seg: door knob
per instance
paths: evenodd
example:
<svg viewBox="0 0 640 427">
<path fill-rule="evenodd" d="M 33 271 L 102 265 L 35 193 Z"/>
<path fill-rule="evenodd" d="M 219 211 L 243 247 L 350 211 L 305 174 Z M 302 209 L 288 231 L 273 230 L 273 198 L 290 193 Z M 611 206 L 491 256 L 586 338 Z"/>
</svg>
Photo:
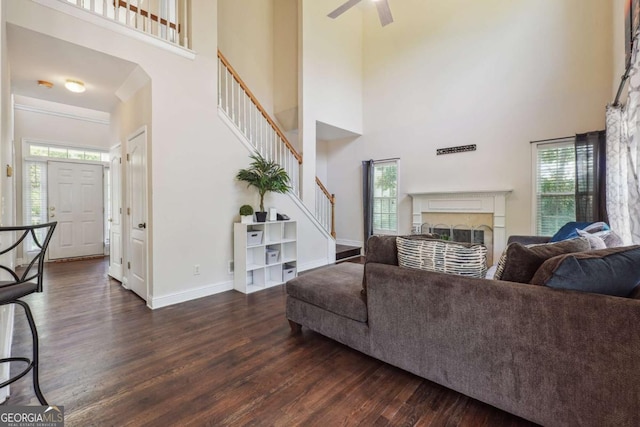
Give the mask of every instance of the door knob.
<svg viewBox="0 0 640 427">
<path fill-rule="evenodd" d="M 49 208 L 51 211 L 55 211 L 55 207 L 53 206 Z"/>
<path fill-rule="evenodd" d="M 52 213 L 48 216 L 50 216 L 50 218 L 54 218 L 55 216 L 56 215 Z"/>
<path fill-rule="evenodd" d="M 140 223 L 139 225 L 138 223 L 138 228 L 142 229 L 146 229 L 146 223 Z"/>
</svg>

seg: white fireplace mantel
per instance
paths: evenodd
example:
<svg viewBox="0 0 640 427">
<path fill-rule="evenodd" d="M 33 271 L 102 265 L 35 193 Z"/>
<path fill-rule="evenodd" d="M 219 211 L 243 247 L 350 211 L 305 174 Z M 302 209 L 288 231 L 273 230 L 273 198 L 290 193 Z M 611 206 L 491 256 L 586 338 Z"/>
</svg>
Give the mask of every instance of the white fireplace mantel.
<svg viewBox="0 0 640 427">
<path fill-rule="evenodd" d="M 421 229 L 423 213 L 489 213 L 493 215 L 493 259 L 498 260 L 506 246 L 507 237 L 506 232 L 506 198 L 513 190 L 495 190 L 493 191 L 441 191 L 408 193 L 413 199 L 412 220 L 413 229 Z"/>
</svg>

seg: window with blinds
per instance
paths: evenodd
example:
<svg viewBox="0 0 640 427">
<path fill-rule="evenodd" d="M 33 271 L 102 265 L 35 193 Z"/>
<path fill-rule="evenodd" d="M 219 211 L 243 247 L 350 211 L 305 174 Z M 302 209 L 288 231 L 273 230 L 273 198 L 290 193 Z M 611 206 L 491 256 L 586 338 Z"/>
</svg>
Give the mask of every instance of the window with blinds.
<svg viewBox="0 0 640 427">
<path fill-rule="evenodd" d="M 398 226 L 398 161 L 375 162 L 373 168 L 374 181 L 373 184 L 373 230 L 374 234 L 397 234 Z"/>
<path fill-rule="evenodd" d="M 23 216 L 25 225 L 35 225 L 47 223 L 47 170 L 45 162 L 31 161 L 24 161 L 23 186 Z M 33 239 L 29 239 L 25 246 L 27 251 L 35 250 Z"/>
<path fill-rule="evenodd" d="M 573 138 L 561 142 L 549 144 L 539 144 L 536 149 L 536 177 L 535 181 L 536 209 L 536 234 L 546 236 L 553 236 L 566 222 L 575 221 L 576 215 L 575 193 L 576 167 L 575 146 Z"/>
</svg>

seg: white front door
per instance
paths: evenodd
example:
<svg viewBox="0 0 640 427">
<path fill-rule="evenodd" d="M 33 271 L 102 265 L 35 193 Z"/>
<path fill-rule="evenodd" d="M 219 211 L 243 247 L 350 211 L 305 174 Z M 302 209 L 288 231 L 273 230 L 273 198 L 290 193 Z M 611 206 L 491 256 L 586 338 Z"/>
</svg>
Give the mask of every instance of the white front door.
<svg viewBox="0 0 640 427">
<path fill-rule="evenodd" d="M 147 189 L 146 129 L 145 127 L 128 138 L 127 147 L 127 163 L 129 236 L 128 253 L 128 268 L 127 281 L 128 287 L 146 301 L 148 299 L 147 266 Z"/>
<path fill-rule="evenodd" d="M 57 259 L 96 255 L 104 254 L 103 165 L 48 161 L 48 215 L 49 221 L 57 221 L 58 225 L 50 243 L 49 254 L 49 259 Z"/>
<path fill-rule="evenodd" d="M 109 186 L 110 190 L 111 209 L 108 215 L 109 226 L 110 260 L 108 274 L 117 280 L 122 281 L 123 273 L 123 244 L 122 235 L 123 231 L 122 226 L 122 161 L 121 146 L 116 146 L 110 152 L 110 177 L 111 181 Z"/>
</svg>

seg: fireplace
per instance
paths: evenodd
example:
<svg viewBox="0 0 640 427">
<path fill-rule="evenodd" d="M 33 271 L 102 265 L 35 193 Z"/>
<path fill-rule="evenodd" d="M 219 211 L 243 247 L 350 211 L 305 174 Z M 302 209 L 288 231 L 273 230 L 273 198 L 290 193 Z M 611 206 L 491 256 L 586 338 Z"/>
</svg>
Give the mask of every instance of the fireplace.
<svg viewBox="0 0 640 427">
<path fill-rule="evenodd" d="M 448 238 L 452 240 L 481 242 L 488 248 L 488 261 L 490 265 L 498 259 L 506 246 L 506 197 L 511 193 L 510 189 L 501 191 L 465 192 L 433 192 L 409 193 L 413 200 L 412 219 L 412 229 L 413 233 L 430 232 L 445 236 L 449 230 Z"/>
</svg>

